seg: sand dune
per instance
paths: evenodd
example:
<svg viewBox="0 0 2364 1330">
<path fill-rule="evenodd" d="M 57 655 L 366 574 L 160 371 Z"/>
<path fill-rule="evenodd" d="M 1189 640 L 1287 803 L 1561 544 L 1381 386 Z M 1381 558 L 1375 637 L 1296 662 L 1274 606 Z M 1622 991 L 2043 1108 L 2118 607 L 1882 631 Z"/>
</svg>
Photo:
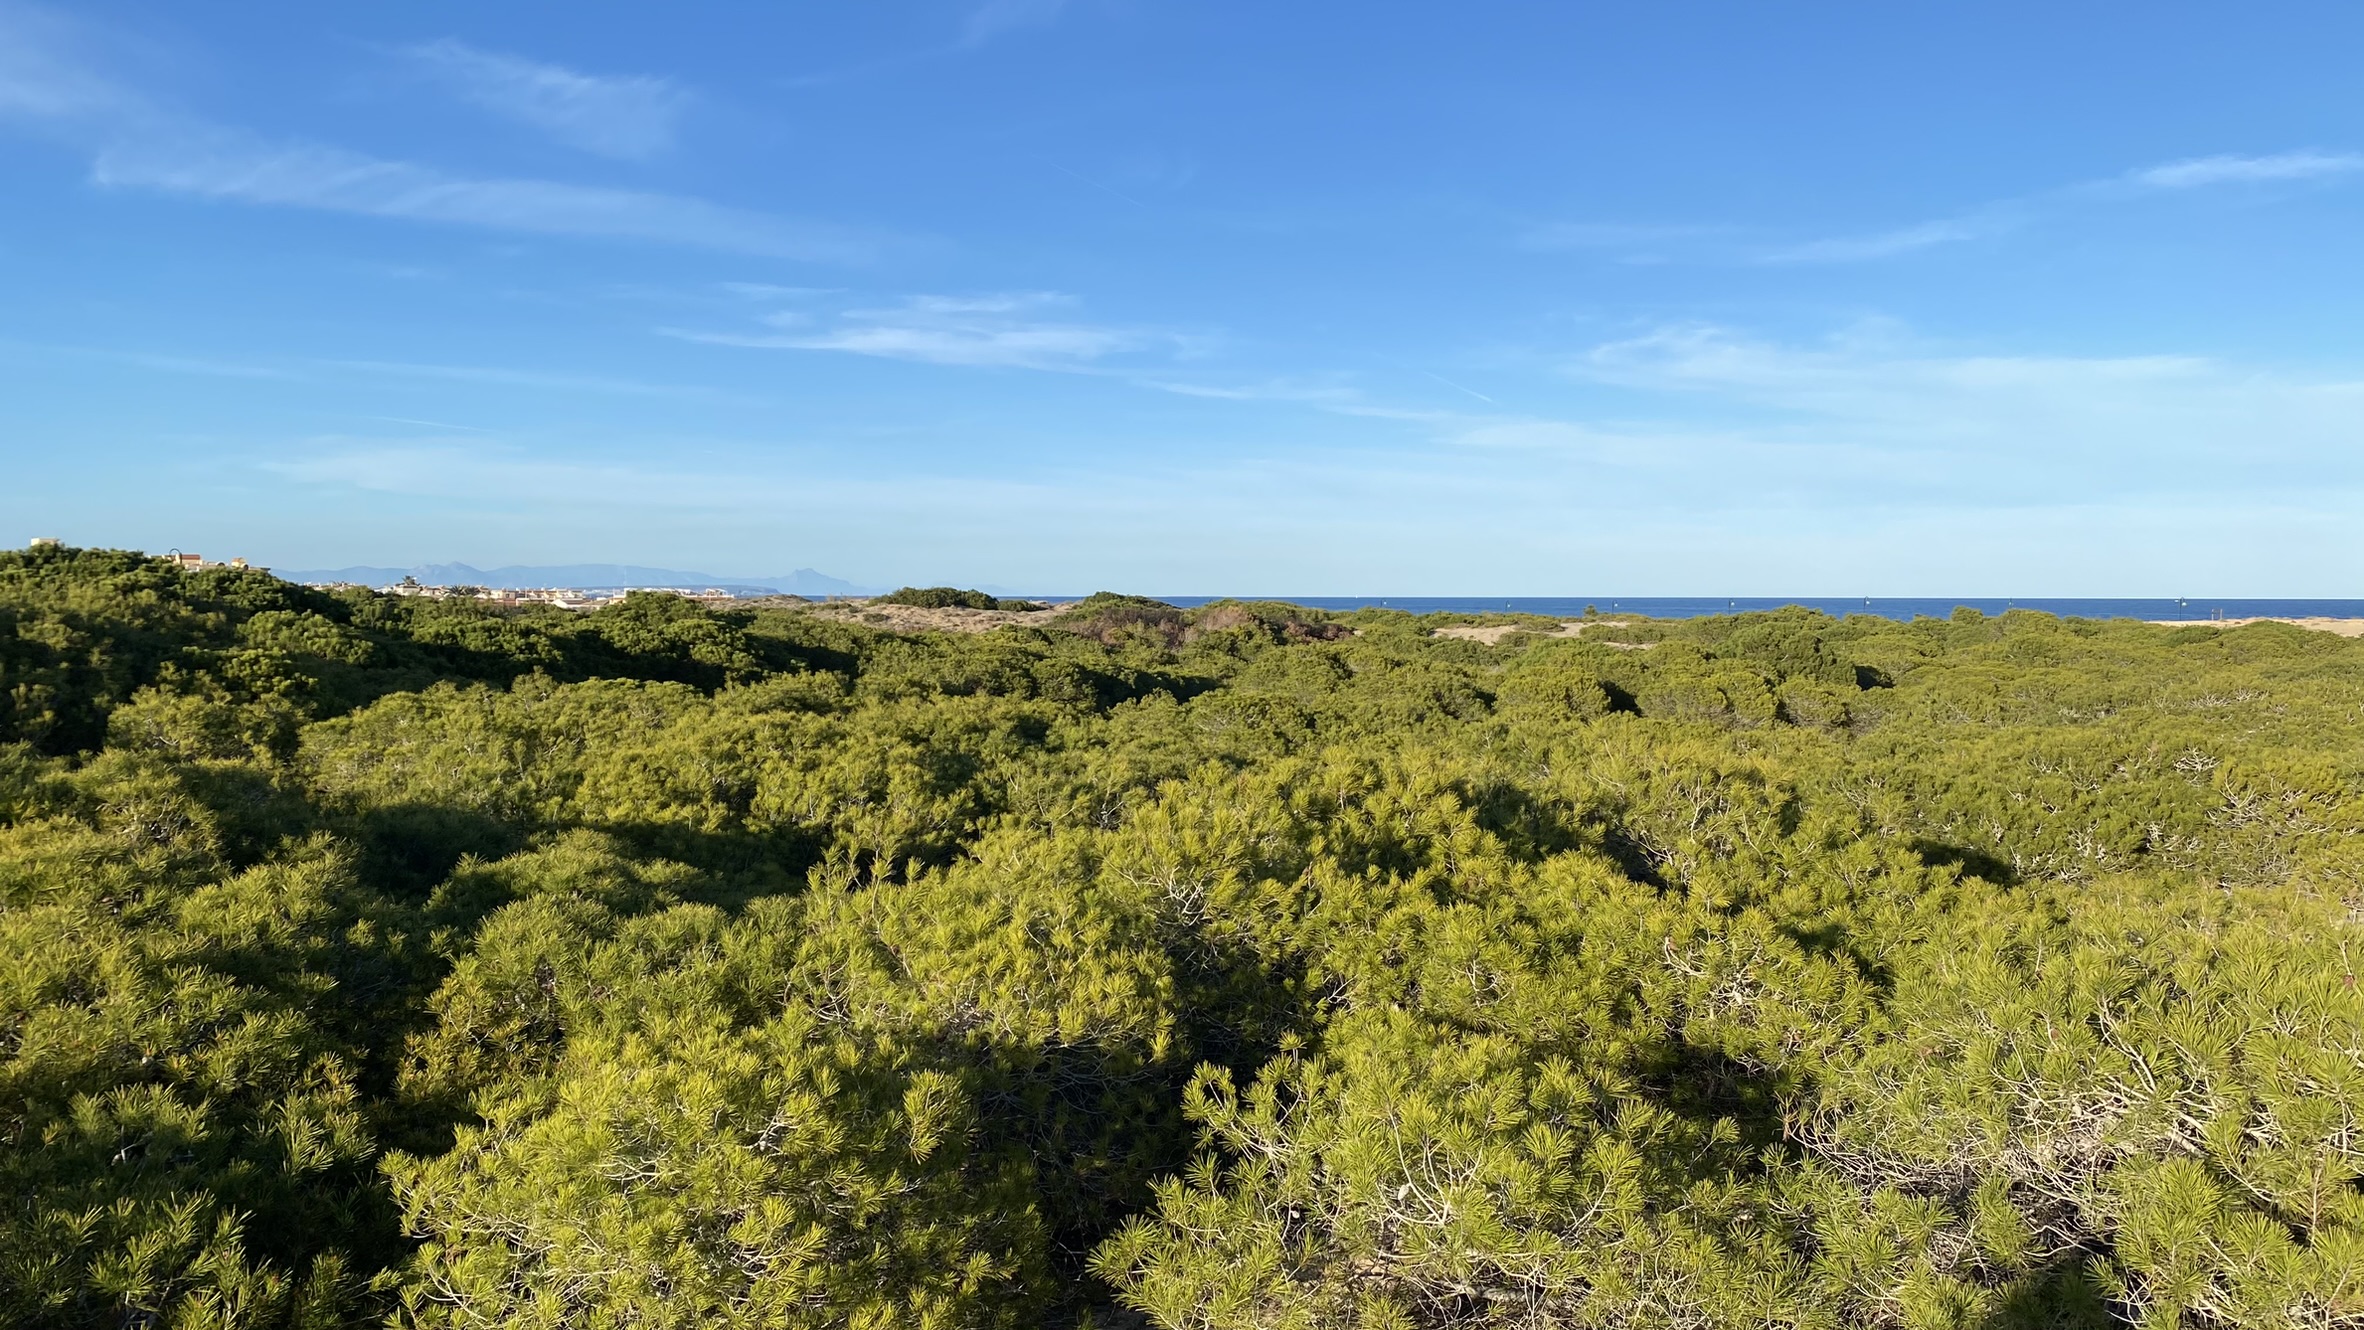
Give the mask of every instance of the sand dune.
<svg viewBox="0 0 2364 1330">
<path fill-rule="evenodd" d="M 1525 631 L 1546 637 L 1571 638 L 1579 636 L 1589 627 L 1624 627 L 1626 620 L 1564 621 L 1548 632 L 1526 624 L 1454 625 L 1433 630 L 1433 637 L 1476 641 L 1489 646 L 1497 644 L 1514 632 Z"/>
<path fill-rule="evenodd" d="M 2161 627 L 2207 627 L 2230 628 L 2261 622 L 2288 623 L 2308 630 L 2328 632 L 2344 637 L 2364 637 L 2364 618 L 2302 617 L 2283 617 L 2261 616 L 2257 617 L 2196 620 L 2158 621 Z"/>
</svg>

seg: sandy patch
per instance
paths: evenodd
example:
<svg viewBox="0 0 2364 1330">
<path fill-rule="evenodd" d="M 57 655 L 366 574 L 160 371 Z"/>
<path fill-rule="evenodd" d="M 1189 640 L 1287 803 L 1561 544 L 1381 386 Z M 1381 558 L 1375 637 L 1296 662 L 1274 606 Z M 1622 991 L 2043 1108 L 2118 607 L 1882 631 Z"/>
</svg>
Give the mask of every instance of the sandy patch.
<svg viewBox="0 0 2364 1330">
<path fill-rule="evenodd" d="M 794 607 L 814 617 L 852 623 L 899 633 L 934 631 L 961 633 L 986 633 L 1005 626 L 1047 626 L 1066 608 L 1063 604 L 1037 611 L 981 610 L 955 607 L 933 608 L 854 601 L 835 601 Z"/>
<path fill-rule="evenodd" d="M 1475 641 L 1488 646 L 1496 645 L 1513 633 L 1524 631 L 1545 637 L 1563 638 L 1579 637 L 1587 628 L 1627 627 L 1627 621 L 1593 620 L 1589 621 L 1564 621 L 1548 632 L 1525 624 L 1455 625 L 1433 630 L 1433 637 Z M 1613 646 L 1637 646 L 1643 644 L 1626 644 L 1612 643 Z"/>
<path fill-rule="evenodd" d="M 2259 622 L 2276 622 L 2289 624 L 2313 631 L 2322 631 L 2349 638 L 2364 637 L 2364 618 L 2304 617 L 2260 617 L 2167 621 L 2156 621 L 2160 627 L 2197 627 L 2232 628 Z"/>
</svg>

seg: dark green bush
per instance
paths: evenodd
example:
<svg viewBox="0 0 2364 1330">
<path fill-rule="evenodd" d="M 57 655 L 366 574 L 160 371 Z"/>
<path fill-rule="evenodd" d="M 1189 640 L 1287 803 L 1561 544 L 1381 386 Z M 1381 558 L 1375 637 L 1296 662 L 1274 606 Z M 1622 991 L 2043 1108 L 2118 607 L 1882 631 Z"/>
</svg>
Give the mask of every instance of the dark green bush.
<svg viewBox="0 0 2364 1330">
<path fill-rule="evenodd" d="M 918 588 L 906 587 L 876 598 L 875 603 L 934 609 L 957 608 L 992 610 L 999 608 L 1001 603 L 997 598 L 985 592 L 944 587 Z"/>
</svg>

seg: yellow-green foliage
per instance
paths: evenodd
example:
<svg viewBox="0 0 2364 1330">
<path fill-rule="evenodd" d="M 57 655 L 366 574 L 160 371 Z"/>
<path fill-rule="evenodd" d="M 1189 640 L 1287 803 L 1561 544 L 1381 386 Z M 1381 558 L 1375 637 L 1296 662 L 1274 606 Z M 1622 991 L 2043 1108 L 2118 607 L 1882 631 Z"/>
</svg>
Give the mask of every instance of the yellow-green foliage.
<svg viewBox="0 0 2364 1330">
<path fill-rule="evenodd" d="M 589 616 L 311 592 L 243 571 L 186 574 L 135 554 L 67 550 L 0 556 L 0 1288 L 0 1324 L 35 1326 L 1541 1327 L 2364 1326 L 2364 645 L 2276 625 L 2179 631 L 2024 614 L 1894 623 L 1797 611 L 1453 642 L 1410 615 L 1228 603 L 1193 611 L 1106 595 L 1050 627 L 898 637 L 782 609 L 724 614 L 648 595 Z"/>
</svg>

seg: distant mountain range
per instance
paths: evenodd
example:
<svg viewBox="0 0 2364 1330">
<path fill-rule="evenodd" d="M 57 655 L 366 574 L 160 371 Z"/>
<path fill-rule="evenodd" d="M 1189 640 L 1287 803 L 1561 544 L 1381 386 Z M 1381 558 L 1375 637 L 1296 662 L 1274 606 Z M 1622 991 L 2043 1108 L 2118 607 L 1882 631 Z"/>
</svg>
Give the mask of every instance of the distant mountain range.
<svg viewBox="0 0 2364 1330">
<path fill-rule="evenodd" d="M 374 586 L 394 585 L 408 575 L 424 585 L 469 585 L 496 588 L 562 587 L 596 589 L 645 587 L 720 588 L 745 592 L 780 592 L 809 596 L 843 596 L 872 594 L 870 589 L 806 568 L 781 577 L 728 577 L 702 572 L 623 565 L 594 564 L 545 566 L 512 566 L 486 570 L 452 562 L 403 568 L 360 566 L 323 570 L 273 570 L 277 576 L 296 582 L 348 582 Z"/>
</svg>

